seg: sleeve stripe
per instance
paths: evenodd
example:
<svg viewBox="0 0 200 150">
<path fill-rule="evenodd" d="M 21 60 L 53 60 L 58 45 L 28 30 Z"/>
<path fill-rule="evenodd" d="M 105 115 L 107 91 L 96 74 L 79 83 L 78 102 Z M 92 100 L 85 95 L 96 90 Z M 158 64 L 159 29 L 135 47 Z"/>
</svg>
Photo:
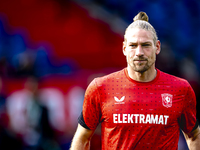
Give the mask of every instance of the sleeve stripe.
<svg viewBox="0 0 200 150">
<path fill-rule="evenodd" d="M 197 120 L 196 123 L 194 127 L 191 132 L 195 130 L 196 129 L 198 129 L 196 128 L 200 125 L 199 124 Z"/>
<path fill-rule="evenodd" d="M 86 124 L 83 117 L 83 114 L 82 111 L 78 119 L 78 123 L 85 128 L 91 130 Z"/>
</svg>

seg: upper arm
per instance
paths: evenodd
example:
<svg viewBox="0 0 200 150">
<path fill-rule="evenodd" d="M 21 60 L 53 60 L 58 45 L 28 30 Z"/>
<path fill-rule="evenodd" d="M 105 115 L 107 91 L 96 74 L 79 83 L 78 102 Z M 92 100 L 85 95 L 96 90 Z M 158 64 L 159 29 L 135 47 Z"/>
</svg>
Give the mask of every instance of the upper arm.
<svg viewBox="0 0 200 150">
<path fill-rule="evenodd" d="M 183 133 L 189 133 L 195 129 L 197 128 L 196 110 L 196 97 L 194 92 L 191 86 L 189 85 L 188 84 L 187 91 L 185 93 L 185 98 L 183 102 L 183 105 L 182 112 L 178 119 L 179 124 L 180 128 L 185 132 Z"/>
<path fill-rule="evenodd" d="M 82 120 L 84 120 L 84 124 L 87 126 L 82 126 L 87 128 L 89 129 L 94 130 L 95 130 L 98 125 L 101 121 L 101 102 L 99 90 L 100 90 L 98 86 L 97 87 L 97 82 L 95 78 L 90 84 L 86 90 L 83 104 L 82 117 L 83 117 Z M 78 122 L 82 125 L 84 125 L 80 123 L 81 122 Z"/>
<path fill-rule="evenodd" d="M 82 126 L 81 126 L 79 123 L 76 131 L 75 136 L 76 137 L 78 137 L 86 140 L 90 140 L 94 132 L 94 130 L 87 129 Z"/>
<path fill-rule="evenodd" d="M 190 150 L 195 150 L 199 149 L 200 145 L 200 130 L 199 125 L 198 127 L 189 133 L 185 133 L 183 132 L 184 135 L 188 146 Z"/>
<path fill-rule="evenodd" d="M 83 127 L 82 127 L 79 123 L 75 134 L 73 138 L 70 150 L 83 150 L 83 149 L 85 150 L 90 148 L 90 141 L 94 132 L 94 130 L 90 130 Z"/>
<path fill-rule="evenodd" d="M 186 140 L 190 140 L 189 139 L 193 141 L 200 135 L 200 130 L 199 125 L 198 127 L 189 133 L 184 133 L 183 131 L 184 137 L 185 135 Z"/>
</svg>

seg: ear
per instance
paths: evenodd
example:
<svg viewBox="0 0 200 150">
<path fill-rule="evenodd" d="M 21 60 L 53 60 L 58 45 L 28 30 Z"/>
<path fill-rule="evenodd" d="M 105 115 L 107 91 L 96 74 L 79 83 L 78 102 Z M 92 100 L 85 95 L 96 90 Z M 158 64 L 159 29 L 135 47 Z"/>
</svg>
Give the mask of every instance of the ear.
<svg viewBox="0 0 200 150">
<path fill-rule="evenodd" d="M 160 53 L 161 49 L 161 43 L 158 39 L 157 41 L 156 44 L 156 55 L 158 55 Z"/>
<path fill-rule="evenodd" d="M 124 40 L 123 45 L 123 53 L 126 57 L 126 42 Z"/>
</svg>

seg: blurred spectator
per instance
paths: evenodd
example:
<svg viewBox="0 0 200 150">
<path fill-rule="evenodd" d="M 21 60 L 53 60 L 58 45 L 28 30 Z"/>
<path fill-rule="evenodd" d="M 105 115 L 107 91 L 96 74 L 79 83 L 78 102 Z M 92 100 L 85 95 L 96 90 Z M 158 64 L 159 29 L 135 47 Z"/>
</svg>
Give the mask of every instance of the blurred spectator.
<svg viewBox="0 0 200 150">
<path fill-rule="evenodd" d="M 0 149 L 3 150 L 10 149 L 21 150 L 22 146 L 22 144 L 19 139 L 14 135 L 16 134 L 13 134 L 9 128 L 8 123 L 8 118 L 6 108 L 6 97 L 4 92 L 3 94 L 3 87 L 4 89 L 3 82 L 3 81 L 1 77 L 0 78 Z"/>
<path fill-rule="evenodd" d="M 7 105 L 8 113 L 10 120 L 10 124 L 13 131 L 18 135 L 20 135 L 22 140 L 24 144 L 23 149 L 26 150 L 58 150 L 60 149 L 58 145 L 54 139 L 54 131 L 51 126 L 49 122 L 49 113 L 47 108 L 42 104 L 40 100 L 38 87 L 38 83 L 37 79 L 33 77 L 29 77 L 25 83 L 24 89 L 15 92 L 7 98 Z"/>
</svg>

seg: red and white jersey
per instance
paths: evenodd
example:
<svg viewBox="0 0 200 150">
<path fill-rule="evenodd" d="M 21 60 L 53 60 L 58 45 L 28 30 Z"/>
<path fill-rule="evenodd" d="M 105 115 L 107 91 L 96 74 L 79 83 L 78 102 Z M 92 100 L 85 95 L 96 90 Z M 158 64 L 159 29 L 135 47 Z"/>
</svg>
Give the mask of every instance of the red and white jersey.
<svg viewBox="0 0 200 150">
<path fill-rule="evenodd" d="M 152 82 L 138 82 L 133 80 L 128 76 L 127 69 L 122 70 L 106 76 L 94 79 L 87 88 L 83 106 L 83 118 L 86 125 L 89 129 L 94 130 L 100 122 L 101 123 L 102 133 L 102 150 L 143 150 L 141 149 L 150 150 L 178 150 L 178 145 L 180 127 L 185 133 L 191 132 L 196 123 L 196 100 L 194 92 L 190 85 L 186 80 L 164 73 L 157 69 L 157 76 Z"/>
</svg>

